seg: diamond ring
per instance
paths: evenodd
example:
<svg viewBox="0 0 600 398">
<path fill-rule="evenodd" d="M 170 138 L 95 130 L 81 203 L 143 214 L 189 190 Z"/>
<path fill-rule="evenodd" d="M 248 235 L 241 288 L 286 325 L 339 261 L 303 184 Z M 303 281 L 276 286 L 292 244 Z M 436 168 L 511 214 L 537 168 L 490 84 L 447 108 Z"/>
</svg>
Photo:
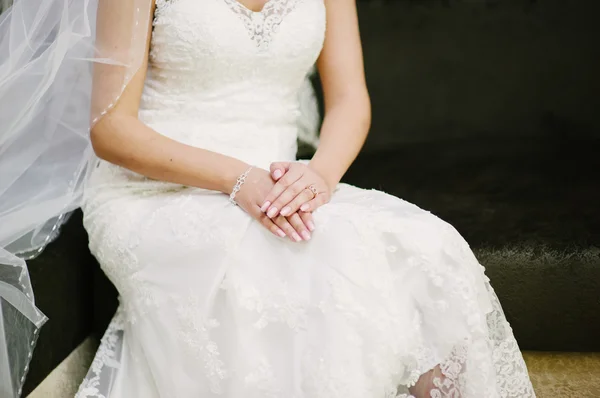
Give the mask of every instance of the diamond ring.
<svg viewBox="0 0 600 398">
<path fill-rule="evenodd" d="M 311 185 L 306 188 L 307 189 L 311 191 L 313 193 L 314 197 L 317 197 L 318 193 L 318 192 L 315 186 L 311 184 Z"/>
</svg>

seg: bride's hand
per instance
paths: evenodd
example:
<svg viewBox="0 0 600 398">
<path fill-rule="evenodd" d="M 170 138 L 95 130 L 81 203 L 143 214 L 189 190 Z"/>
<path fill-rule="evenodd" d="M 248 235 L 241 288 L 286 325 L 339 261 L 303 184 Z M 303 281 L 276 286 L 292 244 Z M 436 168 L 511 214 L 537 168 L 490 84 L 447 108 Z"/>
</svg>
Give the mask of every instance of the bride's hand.
<svg viewBox="0 0 600 398">
<path fill-rule="evenodd" d="M 321 206 L 329 202 L 331 195 L 331 189 L 323 178 L 315 171 L 305 164 L 298 162 L 277 162 L 271 164 L 271 176 L 277 182 L 266 197 L 261 206 L 261 211 L 265 212 L 269 218 L 273 218 L 280 215 L 286 216 L 298 212 L 312 212 Z"/>
<path fill-rule="evenodd" d="M 245 211 L 254 218 L 275 235 L 281 237 L 287 236 L 294 241 L 297 242 L 310 239 L 309 227 L 312 230 L 314 226 L 311 212 L 299 212 L 295 211 L 290 213 L 286 216 L 280 215 L 276 217 L 268 217 L 265 213 L 261 211 L 260 207 L 265 197 L 273 188 L 275 184 L 268 171 L 258 168 L 253 168 L 246 178 L 235 198 L 236 203 Z"/>
</svg>

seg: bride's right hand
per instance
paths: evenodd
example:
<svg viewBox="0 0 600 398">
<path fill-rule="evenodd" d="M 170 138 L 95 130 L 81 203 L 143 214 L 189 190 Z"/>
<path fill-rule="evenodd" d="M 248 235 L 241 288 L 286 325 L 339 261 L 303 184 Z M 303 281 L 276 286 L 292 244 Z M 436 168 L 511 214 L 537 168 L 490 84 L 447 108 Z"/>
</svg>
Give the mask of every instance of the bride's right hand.
<svg viewBox="0 0 600 398">
<path fill-rule="evenodd" d="M 305 240 L 309 240 L 311 236 L 309 229 L 314 229 L 314 225 L 311 212 L 297 212 L 285 217 L 280 215 L 271 219 L 260 209 L 264 200 L 275 184 L 268 171 L 260 168 L 253 168 L 248 174 L 245 181 L 241 186 L 239 191 L 235 194 L 235 201 L 240 207 L 259 222 L 276 236 L 283 237 L 288 236 L 292 241 L 299 242 Z"/>
</svg>

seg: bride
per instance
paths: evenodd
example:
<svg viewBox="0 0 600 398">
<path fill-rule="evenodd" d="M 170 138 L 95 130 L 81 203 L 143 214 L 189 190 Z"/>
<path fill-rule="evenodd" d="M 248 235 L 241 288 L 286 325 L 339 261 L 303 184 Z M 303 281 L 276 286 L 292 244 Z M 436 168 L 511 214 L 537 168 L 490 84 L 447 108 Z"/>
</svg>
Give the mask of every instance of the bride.
<svg viewBox="0 0 600 398">
<path fill-rule="evenodd" d="M 123 339 L 108 398 L 208 397 L 253 398 L 534 397 L 526 366 L 488 278 L 466 243 L 453 227 L 411 203 L 376 190 L 365 190 L 339 182 L 363 145 L 370 123 L 370 104 L 365 82 L 356 10 L 353 0 L 155 0 L 148 20 L 139 22 L 148 27 L 142 65 L 128 81 L 121 95 L 99 117 L 90 134 L 96 156 L 85 184 L 82 206 L 91 250 L 120 293 L 121 306 L 118 316 Z M 324 87 L 325 111 L 318 149 L 310 161 L 296 161 L 300 91 L 308 71 L 316 63 Z M 107 28 L 119 14 L 99 8 L 96 34 L 100 47 L 120 50 L 122 30 Z M 101 98 L 112 78 L 100 68 L 95 77 L 94 97 Z M 105 366 L 112 341 L 105 339 L 93 366 Z M 88 379 L 79 390 L 78 397 L 103 396 Z"/>
</svg>

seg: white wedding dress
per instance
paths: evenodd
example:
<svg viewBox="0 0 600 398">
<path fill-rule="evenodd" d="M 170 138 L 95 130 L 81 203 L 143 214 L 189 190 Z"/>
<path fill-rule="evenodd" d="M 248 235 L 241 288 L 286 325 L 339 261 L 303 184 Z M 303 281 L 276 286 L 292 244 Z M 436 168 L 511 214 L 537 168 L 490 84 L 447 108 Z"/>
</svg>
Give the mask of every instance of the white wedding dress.
<svg viewBox="0 0 600 398">
<path fill-rule="evenodd" d="M 439 364 L 443 374 L 435 378 L 431 397 L 534 397 L 524 360 L 483 269 L 454 227 L 414 205 L 385 193 L 339 184 L 330 203 L 314 212 L 317 229 L 309 242 L 295 243 L 274 236 L 221 193 L 155 181 L 100 160 L 86 189 L 83 213 L 91 250 L 120 294 L 121 306 L 105 336 L 89 374 L 79 390 L 77 397 L 144 398 L 373 398 L 408 397 L 408 388 L 424 373 Z M 261 12 L 252 12 L 234 0 L 157 0 L 148 76 L 138 117 L 156 131 L 182 142 L 226 154 L 267 169 L 271 161 L 296 160 L 299 109 L 298 92 L 322 48 L 325 31 L 325 7 L 322 0 L 270 0 Z"/>
</svg>

